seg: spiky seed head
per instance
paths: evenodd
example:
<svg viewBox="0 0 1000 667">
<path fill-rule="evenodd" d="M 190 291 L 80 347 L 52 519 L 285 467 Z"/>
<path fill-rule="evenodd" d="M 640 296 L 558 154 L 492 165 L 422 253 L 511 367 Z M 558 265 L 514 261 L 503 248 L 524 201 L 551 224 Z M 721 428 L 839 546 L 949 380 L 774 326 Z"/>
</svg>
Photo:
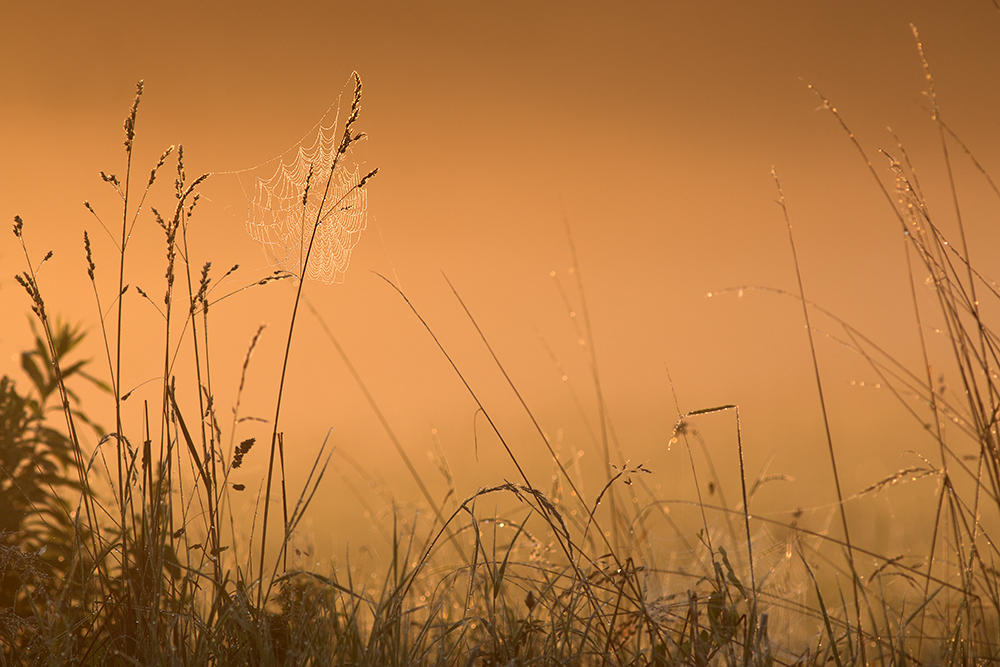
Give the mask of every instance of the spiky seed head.
<svg viewBox="0 0 1000 667">
<path fill-rule="evenodd" d="M 138 107 L 143 88 L 143 80 L 139 80 L 137 83 L 136 95 L 133 102 L 129 115 L 124 122 L 125 138 L 124 144 L 128 152 L 131 152 L 135 134 L 135 121 Z"/>
<path fill-rule="evenodd" d="M 84 238 L 85 248 L 88 265 L 88 275 L 93 282 L 94 278 L 95 265 L 92 257 L 92 250 L 91 245 L 87 231 L 85 229 L 84 234 Z"/>
<path fill-rule="evenodd" d="M 359 182 L 357 187 L 360 189 L 366 184 L 366 182 L 372 178 L 378 173 L 379 169 L 376 168 L 363 177 Z"/>
</svg>

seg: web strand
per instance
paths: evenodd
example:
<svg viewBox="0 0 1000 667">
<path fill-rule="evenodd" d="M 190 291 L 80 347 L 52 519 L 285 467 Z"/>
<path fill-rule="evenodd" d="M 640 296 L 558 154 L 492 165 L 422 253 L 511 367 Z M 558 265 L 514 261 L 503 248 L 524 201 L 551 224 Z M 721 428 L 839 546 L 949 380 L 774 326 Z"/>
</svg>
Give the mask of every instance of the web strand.
<svg viewBox="0 0 1000 667">
<path fill-rule="evenodd" d="M 298 142 L 276 156 L 248 168 L 209 172 L 214 175 L 235 175 L 247 203 L 245 226 L 248 235 L 261 244 L 267 262 L 273 268 L 290 273 L 302 279 L 318 280 L 328 284 L 343 282 L 352 251 L 367 225 L 367 197 L 364 187 L 357 187 L 363 177 L 360 167 L 348 159 L 352 147 L 336 161 L 336 172 L 329 179 L 343 129 L 338 126 L 343 92 Z M 313 228 L 317 221 L 316 236 L 305 273 L 301 266 Z M 269 178 L 257 173 L 276 162 L 277 166 Z M 252 196 L 248 191 L 243 175 L 253 175 Z M 321 213 L 319 209 L 328 178 L 331 184 Z M 312 175 L 308 199 L 303 203 L 310 171 Z"/>
<path fill-rule="evenodd" d="M 255 177 L 253 196 L 249 203 L 246 228 L 250 237 L 262 244 L 266 258 L 271 265 L 305 279 L 319 280 L 327 284 L 342 282 L 353 250 L 366 226 L 367 196 L 364 187 L 358 187 L 362 177 L 360 167 L 349 164 L 344 155 L 337 161 L 339 110 L 331 125 L 317 124 L 313 141 L 308 147 L 305 142 L 311 133 L 294 149 L 294 158 L 286 163 L 283 155 L 275 172 L 270 178 Z M 316 235 L 308 265 L 303 272 L 302 264 L 313 228 L 317 221 Z M 324 202 L 322 192 L 335 164 L 330 189 Z M 310 188 L 306 198 L 307 182 Z"/>
</svg>

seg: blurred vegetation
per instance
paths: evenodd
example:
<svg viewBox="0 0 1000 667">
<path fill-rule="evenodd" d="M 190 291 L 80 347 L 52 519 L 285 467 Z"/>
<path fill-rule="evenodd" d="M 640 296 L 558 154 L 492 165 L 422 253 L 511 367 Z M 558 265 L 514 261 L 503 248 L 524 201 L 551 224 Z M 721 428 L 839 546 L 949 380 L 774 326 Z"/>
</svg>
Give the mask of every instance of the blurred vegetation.
<svg viewBox="0 0 1000 667">
<path fill-rule="evenodd" d="M 28 594 L 37 595 L 68 575 L 75 533 L 79 530 L 86 531 L 87 526 L 75 526 L 76 509 L 74 503 L 81 489 L 72 442 L 66 433 L 52 425 L 50 417 L 63 418 L 61 405 L 51 405 L 59 383 L 49 353 L 48 343 L 32 323 L 36 346 L 21 354 L 21 367 L 30 382 L 28 391 L 21 395 L 14 379 L 5 375 L 0 380 L 0 496 L 5 500 L 0 505 L 0 545 L 7 560 L 0 589 L 0 607 L 15 608 L 20 614 L 26 611 Z M 68 359 L 85 337 L 81 328 L 58 320 L 53 329 L 53 345 L 59 359 Z M 88 360 L 79 360 L 62 369 L 62 379 L 72 385 L 78 377 L 108 392 L 108 386 L 85 371 Z M 90 424 L 99 435 L 103 431 L 75 406 L 71 412 L 82 422 Z M 79 398 L 71 391 L 70 397 L 77 406 Z"/>
</svg>

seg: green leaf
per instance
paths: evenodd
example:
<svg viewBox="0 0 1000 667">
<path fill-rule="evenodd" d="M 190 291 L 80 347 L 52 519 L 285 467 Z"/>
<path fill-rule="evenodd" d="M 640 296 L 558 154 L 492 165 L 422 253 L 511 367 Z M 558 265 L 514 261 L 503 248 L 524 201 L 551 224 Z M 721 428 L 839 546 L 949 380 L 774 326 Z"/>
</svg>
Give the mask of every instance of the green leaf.
<svg viewBox="0 0 1000 667">
<path fill-rule="evenodd" d="M 36 363 L 33 356 L 36 352 L 27 351 L 21 353 L 21 367 L 29 377 L 40 395 L 46 395 L 46 389 L 48 382 L 43 376 Z"/>
</svg>

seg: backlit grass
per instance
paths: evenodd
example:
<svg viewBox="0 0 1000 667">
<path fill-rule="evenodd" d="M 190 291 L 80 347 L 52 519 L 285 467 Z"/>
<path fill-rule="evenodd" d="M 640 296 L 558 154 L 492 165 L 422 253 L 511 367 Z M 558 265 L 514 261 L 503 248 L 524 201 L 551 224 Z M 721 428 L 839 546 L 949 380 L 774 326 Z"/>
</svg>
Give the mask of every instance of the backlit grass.
<svg viewBox="0 0 1000 667">
<path fill-rule="evenodd" d="M 830 488 L 836 492 L 835 520 L 822 531 L 752 513 L 753 496 L 769 479 L 745 471 L 739 405 L 706 406 L 678 416 L 671 441 L 687 456 L 698 494 L 686 499 L 658 497 L 644 464 L 614 466 L 596 360 L 592 364 L 606 474 L 600 479 L 581 479 L 572 460 L 553 447 L 468 309 L 464 309 L 551 455 L 552 477 L 538 480 L 523 469 L 488 410 L 465 384 L 520 476 L 457 498 L 445 460 L 443 489 L 423 480 L 357 373 L 349 367 L 417 484 L 427 511 L 417 517 L 387 506 L 390 548 L 374 578 L 363 566 L 316 572 L 298 567 L 293 537 L 329 466 L 330 451 L 324 442 L 299 492 L 286 485 L 285 454 L 297 445 L 283 436 L 281 405 L 296 319 L 307 283 L 282 270 L 248 285 L 255 290 L 284 279 L 297 284 L 269 442 L 235 441 L 236 422 L 221 419 L 212 386 L 210 333 L 222 325 L 210 319 L 217 280 L 210 264 L 192 268 L 187 241 L 204 177 L 188 178 L 181 149 L 165 151 L 142 188 L 135 186 L 132 159 L 141 85 L 125 122 L 125 177 L 101 174 L 122 200 L 116 294 L 99 293 L 94 272 L 107 270 L 84 236 L 88 278 L 93 284 L 106 358 L 100 373 L 74 356 L 83 334 L 50 312 L 60 288 L 39 278 L 39 263 L 27 241 L 32 224 L 16 217 L 13 230 L 27 269 L 17 277 L 37 322 L 35 347 L 23 356 L 27 392 L 6 376 L 0 383 L 0 660 L 5 664 L 267 665 L 271 664 L 432 665 L 825 665 L 986 664 L 1000 658 L 1000 593 L 992 528 L 1000 513 L 999 342 L 990 321 L 1000 294 L 975 268 L 956 195 L 954 232 L 945 233 L 931 217 L 914 171 L 901 145 L 872 161 L 839 112 L 820 94 L 821 103 L 841 126 L 897 218 L 907 245 L 910 285 L 931 284 L 937 312 L 923 310 L 913 289 L 914 330 L 924 354 L 920 369 L 905 368 L 888 351 L 808 298 L 800 277 L 796 291 L 782 294 L 800 303 L 812 353 L 816 407 L 828 418 L 811 317 L 821 313 L 843 328 L 834 335 L 869 363 L 871 370 L 930 434 L 937 447 L 924 461 L 863 490 L 843 488 L 838 444 L 826 428 Z M 164 233 L 164 281 L 160 294 L 141 292 L 164 316 L 145 353 L 164 361 L 158 403 L 144 403 L 142 429 L 133 433 L 123 420 L 122 333 L 127 310 L 129 239 L 133 226 L 154 221 Z M 931 528 L 929 542 L 888 554 L 860 540 L 844 506 L 853 496 L 880 492 L 924 477 L 934 477 L 932 515 L 912 518 Z M 715 413 L 732 417 L 733 459 L 741 473 L 739 489 L 723 489 L 711 460 L 697 466 L 695 452 L 704 449 L 698 421 Z M 930 71 L 923 62 L 949 180 L 953 159 L 969 159 L 996 192 L 991 179 L 938 113 Z M 308 182 L 301 205 L 321 197 L 303 255 L 304 276 L 316 230 L 348 195 L 329 201 L 330 184 Z M 351 110 L 328 172 L 330 181 L 363 134 L 353 129 L 360 117 L 361 85 L 358 78 Z M 142 205 L 170 161 L 176 160 L 174 210 L 165 214 Z M 93 382 L 114 396 L 114 414 L 89 415 L 72 392 L 80 382 Z M 268 462 L 258 495 L 230 477 L 251 456 Z M 947 336 L 951 358 L 933 359 L 923 335 L 931 319 Z M 664 556 L 650 545 L 653 524 L 672 528 L 680 548 Z M 462 370 L 407 296 L 390 283 L 463 381 Z M 946 367 L 960 381 L 959 393 L 942 393 L 931 369 Z M 234 507 L 255 506 L 249 540 L 235 526 Z M 793 225 L 776 174 L 775 183 L 798 276 Z M 238 416 L 247 368 L 259 332 L 250 343 L 235 405 Z M 175 371 L 181 354 L 192 362 L 193 378 Z M 591 337 L 583 283 L 582 336 Z M 696 518 L 676 523 L 671 508 Z M 375 169 L 348 190 L 364 188 Z"/>
</svg>

